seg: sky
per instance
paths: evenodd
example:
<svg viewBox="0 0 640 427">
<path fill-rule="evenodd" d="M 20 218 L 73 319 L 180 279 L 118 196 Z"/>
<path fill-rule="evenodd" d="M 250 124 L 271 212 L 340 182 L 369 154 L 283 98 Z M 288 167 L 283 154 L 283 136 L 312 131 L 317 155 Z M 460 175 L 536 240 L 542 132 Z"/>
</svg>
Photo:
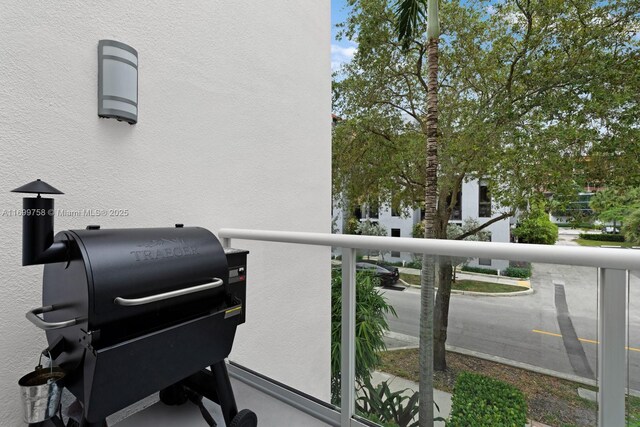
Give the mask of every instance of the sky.
<svg viewBox="0 0 640 427">
<path fill-rule="evenodd" d="M 340 41 L 336 40 L 337 29 L 336 28 L 336 24 L 344 21 L 348 15 L 347 2 L 346 0 L 331 0 L 331 7 L 332 11 L 331 15 L 332 27 L 331 60 L 331 66 L 334 71 L 343 63 L 350 61 L 355 53 L 357 46 L 357 44 L 351 41 L 345 40 Z"/>
</svg>

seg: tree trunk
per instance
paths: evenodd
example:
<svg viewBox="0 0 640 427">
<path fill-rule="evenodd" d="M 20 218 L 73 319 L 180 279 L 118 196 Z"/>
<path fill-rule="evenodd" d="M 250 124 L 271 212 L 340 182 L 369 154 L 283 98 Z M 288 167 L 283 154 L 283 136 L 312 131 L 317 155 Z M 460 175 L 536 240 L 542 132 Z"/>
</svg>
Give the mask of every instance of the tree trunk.
<svg viewBox="0 0 640 427">
<path fill-rule="evenodd" d="M 420 343 L 420 389 L 419 422 L 421 427 L 433 426 L 434 411 L 433 396 L 433 379 L 434 291 L 436 267 L 436 256 L 424 254 L 422 263 L 421 286 Z M 436 238 L 437 180 L 438 158 L 437 146 L 438 98 L 437 92 L 438 88 L 438 38 L 430 38 L 428 44 L 428 82 L 426 132 L 427 136 L 426 153 L 425 227 L 425 238 Z"/>
<path fill-rule="evenodd" d="M 447 366 L 446 363 L 446 354 L 445 345 L 447 337 L 447 333 L 449 309 L 452 281 L 452 263 L 450 259 L 441 259 L 438 264 L 438 290 L 435 303 L 434 322 L 434 369 L 438 371 L 445 371 Z"/>
</svg>

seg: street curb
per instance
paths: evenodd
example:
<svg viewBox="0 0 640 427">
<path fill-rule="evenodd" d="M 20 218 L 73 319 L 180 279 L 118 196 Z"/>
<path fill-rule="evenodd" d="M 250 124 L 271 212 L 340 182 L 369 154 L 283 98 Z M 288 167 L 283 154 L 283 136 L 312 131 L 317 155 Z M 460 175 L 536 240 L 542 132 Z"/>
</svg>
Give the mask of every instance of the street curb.
<svg viewBox="0 0 640 427">
<path fill-rule="evenodd" d="M 522 362 L 515 361 L 497 356 L 490 355 L 483 353 L 454 346 L 446 345 L 446 350 L 455 353 L 470 356 L 489 361 L 545 375 L 570 381 L 580 384 L 594 387 L 598 386 L 596 381 L 570 374 L 563 373 L 544 368 L 539 367 Z M 401 347 L 386 350 L 389 351 L 415 349 L 419 348 L 418 344 L 409 346 Z M 628 395 L 636 397 L 640 397 L 640 391 L 631 389 L 626 389 Z M 392 338 L 399 339 L 405 334 L 393 333 L 388 337 Z M 416 337 L 407 336 L 409 342 L 416 340 Z"/>
<path fill-rule="evenodd" d="M 478 296 L 501 297 L 513 297 L 532 294 L 535 292 L 531 287 L 522 291 L 510 292 L 497 292 L 493 293 L 485 292 L 465 291 L 457 290 L 451 290 L 451 294 L 461 295 Z M 420 289 L 420 286 L 410 284 L 401 279 L 398 280 L 404 284 L 404 285 L 411 288 Z M 523 287 L 525 286 L 509 285 L 516 287 Z M 439 288 L 435 288 L 436 290 Z"/>
<path fill-rule="evenodd" d="M 516 286 L 529 287 L 531 286 L 531 278 L 527 278 L 525 279 L 500 275 L 496 275 L 473 272 L 465 271 L 456 268 L 456 277 L 460 277 L 460 274 L 477 278 L 490 279 L 491 282 L 496 283 L 512 285 Z M 400 273 L 418 276 L 421 274 L 421 270 L 404 267 L 398 267 Z"/>
</svg>

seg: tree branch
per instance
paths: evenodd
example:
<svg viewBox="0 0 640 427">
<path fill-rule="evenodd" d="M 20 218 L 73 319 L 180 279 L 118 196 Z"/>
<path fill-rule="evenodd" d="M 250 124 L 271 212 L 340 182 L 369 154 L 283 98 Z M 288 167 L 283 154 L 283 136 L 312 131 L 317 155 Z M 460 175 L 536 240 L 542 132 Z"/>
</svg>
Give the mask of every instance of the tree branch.
<svg viewBox="0 0 640 427">
<path fill-rule="evenodd" d="M 502 214 L 497 217 L 493 218 L 476 228 L 464 233 L 457 237 L 453 240 L 462 240 L 465 238 L 475 234 L 480 231 L 492 224 L 502 220 L 510 217 L 514 215 L 514 211 L 510 211 Z"/>
</svg>

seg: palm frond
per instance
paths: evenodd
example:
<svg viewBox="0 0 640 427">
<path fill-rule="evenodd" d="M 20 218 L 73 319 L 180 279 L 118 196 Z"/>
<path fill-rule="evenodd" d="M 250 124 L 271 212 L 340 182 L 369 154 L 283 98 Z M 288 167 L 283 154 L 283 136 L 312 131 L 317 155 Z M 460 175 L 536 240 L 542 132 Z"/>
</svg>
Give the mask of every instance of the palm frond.
<svg viewBox="0 0 640 427">
<path fill-rule="evenodd" d="M 408 49 L 410 43 L 413 38 L 420 18 L 426 18 L 426 14 L 427 0 L 396 0 L 395 4 L 393 8 L 396 21 L 396 32 L 398 36 L 398 41 L 402 44 L 404 49 Z"/>
</svg>

